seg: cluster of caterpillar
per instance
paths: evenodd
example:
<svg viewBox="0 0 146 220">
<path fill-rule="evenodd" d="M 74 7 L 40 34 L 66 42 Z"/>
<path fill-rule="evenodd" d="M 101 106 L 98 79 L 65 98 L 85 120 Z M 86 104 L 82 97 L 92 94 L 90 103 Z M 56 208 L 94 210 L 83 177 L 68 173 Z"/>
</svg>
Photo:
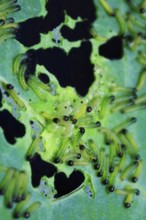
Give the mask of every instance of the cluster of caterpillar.
<svg viewBox="0 0 146 220">
<path fill-rule="evenodd" d="M 38 208 L 39 208 L 41 204 L 38 202 L 39 201 L 31 203 L 28 207 L 28 202 L 29 204 L 31 198 L 31 194 L 32 193 L 28 192 L 28 179 L 27 175 L 25 171 L 20 171 L 14 168 L 8 168 L 4 166 L 0 165 L 0 172 L 3 173 L 3 177 L 0 181 L 0 194 L 3 195 L 4 195 L 4 205 L 9 209 L 14 207 L 13 212 L 13 217 L 18 219 L 19 217 L 29 218 L 34 211 Z"/>
<path fill-rule="evenodd" d="M 33 73 L 29 74 L 27 72 L 27 67 L 26 63 L 29 58 L 29 54 L 27 53 L 25 54 L 21 54 L 16 57 L 14 61 L 13 72 L 17 75 L 19 82 L 23 89 L 27 91 L 30 86 L 32 90 L 33 90 L 42 101 L 46 101 L 46 94 L 45 96 L 44 91 L 51 92 L 51 87 L 41 82 Z"/>
<path fill-rule="evenodd" d="M 136 93 L 143 87 L 145 80 L 145 71 L 142 71 L 135 88 L 129 88 L 118 86 L 112 86 L 109 90 L 111 95 L 99 96 L 95 96 L 86 102 L 74 100 L 69 106 L 60 107 L 61 111 L 55 115 L 43 110 L 40 114 L 45 120 L 45 124 L 41 132 L 33 141 L 26 154 L 26 159 L 28 160 L 33 157 L 35 153 L 40 152 L 39 143 L 44 138 L 43 134 L 49 126 L 54 126 L 52 133 L 61 130 L 60 140 L 61 138 L 61 144 L 50 160 L 58 165 L 64 163 L 69 166 L 88 166 L 90 163 L 96 171 L 96 175 L 101 178 L 102 185 L 107 185 L 110 192 L 114 192 L 125 195 L 125 207 L 129 209 L 134 194 L 139 195 L 140 191 L 137 189 L 129 187 L 129 186 L 122 190 L 117 188 L 116 185 L 117 176 L 120 176 L 120 181 L 129 180 L 134 183 L 138 181 L 141 174 L 142 166 L 142 160 L 139 154 L 139 148 L 131 134 L 126 128 L 137 121 L 135 117 L 130 117 L 112 128 L 104 127 L 104 118 L 108 115 L 118 112 L 125 113 L 137 110 L 144 109 L 146 106 L 146 93 L 140 96 Z M 29 79 L 25 80 L 25 72 L 19 75 L 22 65 L 26 68 L 25 63 L 21 60 L 26 59 L 26 55 L 19 55 L 14 62 L 14 70 L 17 70 L 19 81 L 23 88 L 27 87 L 27 89 L 31 88 L 42 101 L 45 101 L 41 97 L 46 97 L 46 89 L 49 93 L 49 87 L 39 82 L 34 73 L 29 84 Z M 96 130 L 98 135 L 104 136 L 104 141 L 103 146 L 98 146 L 96 139 L 90 138 L 88 134 L 84 139 L 85 134 L 92 130 Z M 132 161 L 127 165 L 127 158 Z M 37 89 L 35 89 L 32 85 L 37 85 Z M 46 147 L 45 151 L 49 150 Z M 32 83 L 33 79 L 35 83 Z M 23 86 L 25 82 L 25 87 Z"/>
<path fill-rule="evenodd" d="M 0 43 L 4 41 L 5 40 L 10 39 L 14 39 L 15 37 L 15 33 L 18 26 L 15 22 L 14 19 L 9 17 L 9 13 L 10 14 L 21 10 L 21 7 L 17 4 L 17 0 L 3 0 L 1 1 L 0 2 Z"/>
<path fill-rule="evenodd" d="M 137 92 L 142 89 L 145 81 L 146 71 L 142 70 L 138 82 L 135 88 L 129 88 L 114 86 L 110 87 L 110 95 L 96 96 L 96 95 L 87 101 L 81 101 L 81 104 L 78 100 L 72 101 L 69 106 L 61 106 L 60 112 L 55 114 L 48 113 L 48 110 L 40 112 L 40 116 L 46 121 L 40 134 L 32 141 L 31 145 L 28 149 L 25 156 L 27 160 L 33 157 L 36 153 L 40 153 L 39 143 L 45 138 L 43 134 L 49 127 L 53 126 L 55 134 L 59 129 L 61 142 L 61 146 L 54 152 L 53 157 L 49 159 L 58 166 L 63 163 L 69 166 L 75 167 L 92 165 L 92 166 L 97 177 L 101 178 L 101 183 L 107 186 L 108 191 L 125 196 L 124 203 L 125 208 L 129 208 L 133 199 L 134 195 L 140 195 L 139 189 L 133 188 L 128 185 L 120 190 L 116 185 L 119 175 L 121 182 L 126 180 L 134 183 L 138 181 L 140 177 L 142 169 L 142 160 L 139 153 L 139 147 L 131 134 L 126 128 L 136 122 L 136 118 L 132 117 L 123 121 L 113 128 L 106 127 L 103 120 L 116 112 L 126 113 L 146 108 L 146 94 L 138 96 Z M 27 208 L 23 210 L 30 198 L 30 193 L 26 193 L 26 189 L 28 180 L 25 171 L 19 171 L 13 168 L 6 168 L 1 166 L 1 170 L 6 173 L 0 184 L 0 190 L 4 195 L 4 199 L 6 207 L 11 207 L 13 202 L 18 202 L 14 210 L 14 217 L 17 218 L 21 216 L 28 218 L 34 210 L 40 206 L 40 202 L 35 202 Z M 27 75 L 27 67 L 26 63 L 28 58 L 28 53 L 18 55 L 15 59 L 13 69 L 14 73 L 18 78 L 20 84 L 26 92 L 29 88 L 44 102 L 47 100 L 47 93 L 51 94 L 51 88 L 47 85 L 41 82 L 35 74 Z M 10 38 L 14 38 L 14 34 L 17 27 L 13 20 L 6 17 L 10 12 L 20 10 L 20 6 L 13 0 L 0 1 L 0 6 L 3 10 L 0 13 L 0 41 Z M 107 4 L 105 0 L 100 0 L 101 4 L 108 14 L 115 16 L 120 25 L 120 34 L 125 35 L 127 31 L 135 35 L 135 39 L 132 45 L 132 49 L 136 49 L 138 42 L 146 42 L 138 39 L 144 36 L 138 33 L 132 27 L 136 25 L 138 29 L 141 24 L 128 15 L 124 19 L 118 10 L 114 10 Z M 12 84 L 1 82 L 4 89 L 9 93 L 11 97 L 20 108 L 25 108 L 25 105 L 15 90 Z M 96 131 L 97 136 L 103 136 L 104 142 L 98 145 L 95 136 L 91 138 L 87 134 L 91 131 Z M 145 52 L 138 57 L 139 62 L 145 65 Z M 139 13 L 144 17 L 144 8 L 145 0 L 140 6 Z M 134 7 L 130 0 L 129 2 L 130 7 Z M 18 184 L 17 177 L 23 185 Z M 26 181 L 21 181 L 24 176 Z M 23 191 L 27 194 L 23 197 Z M 8 182 L 12 178 L 11 184 Z M 136 12 L 139 10 L 135 7 Z M 46 145 L 46 152 L 48 150 Z M 126 163 L 130 160 L 129 164 Z"/>
</svg>

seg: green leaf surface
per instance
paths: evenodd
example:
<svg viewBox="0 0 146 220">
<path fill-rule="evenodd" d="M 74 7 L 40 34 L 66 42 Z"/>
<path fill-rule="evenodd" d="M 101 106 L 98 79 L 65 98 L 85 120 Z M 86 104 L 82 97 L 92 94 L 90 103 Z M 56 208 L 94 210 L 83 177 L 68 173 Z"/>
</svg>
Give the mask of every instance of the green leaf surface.
<svg viewBox="0 0 146 220">
<path fill-rule="evenodd" d="M 34 119 L 38 121 L 40 125 L 46 126 L 45 130 L 42 135 L 47 152 L 40 152 L 41 157 L 47 161 L 52 161 L 52 158 L 56 151 L 55 145 L 59 149 L 60 145 L 57 145 L 58 141 L 62 138 L 61 129 L 54 133 L 50 131 L 54 129 L 54 125 L 46 125 L 44 119 L 39 112 L 48 110 L 50 114 L 54 114 L 54 107 L 62 103 L 65 105 L 71 100 L 76 99 L 79 103 L 81 99 L 86 103 L 96 95 L 111 95 L 110 87 L 114 84 L 119 86 L 135 88 L 141 71 L 146 67 L 137 61 L 140 51 L 146 52 L 146 42 L 139 44 L 134 51 L 131 48 L 131 44 L 124 40 L 124 56 L 118 60 L 113 60 L 107 59 L 99 55 L 98 48 L 111 37 L 119 34 L 120 28 L 116 18 L 108 15 L 101 5 L 99 0 L 94 0 L 97 11 L 97 18 L 93 25 L 94 37 L 90 40 L 93 46 L 92 50 L 91 61 L 95 67 L 94 73 L 96 80 L 90 88 L 88 94 L 83 98 L 79 97 L 76 93 L 75 89 L 70 87 L 62 88 L 56 78 L 42 66 L 37 66 L 37 72 L 44 72 L 50 77 L 52 85 L 54 85 L 57 91 L 57 96 L 45 92 L 46 102 L 41 101 L 34 91 L 30 88 L 27 92 L 22 88 L 17 77 L 13 72 L 13 68 L 14 58 L 18 55 L 26 52 L 28 49 L 14 39 L 3 41 L 0 45 L 0 81 L 7 83 L 12 83 L 19 96 L 26 106 L 25 108 L 21 108 L 15 104 L 11 105 L 7 99 L 3 99 L 3 104 L 2 109 L 7 109 L 11 112 L 16 114 L 18 119 L 26 126 L 26 135 L 22 138 L 18 138 L 15 145 L 10 145 L 5 138 L 2 130 L 0 127 L 0 165 L 8 167 L 13 167 L 19 170 L 25 170 L 28 177 L 28 190 L 31 194 L 31 203 L 37 201 L 41 201 L 41 207 L 32 213 L 31 220 L 50 220 L 65 219 L 76 220 L 80 219 L 85 220 L 91 219 L 92 220 L 118 220 L 146 220 L 146 171 L 146 164 L 145 160 L 146 156 L 145 140 L 146 118 L 146 113 L 145 109 L 128 113 L 122 114 L 118 112 L 112 113 L 107 110 L 102 122 L 106 128 L 113 128 L 127 118 L 132 116 L 137 118 L 137 122 L 129 128 L 139 147 L 139 151 L 143 164 L 142 172 L 138 183 L 131 183 L 127 180 L 123 182 L 117 177 L 116 188 L 124 187 L 127 184 L 140 190 L 140 196 L 134 196 L 130 209 L 123 208 L 124 196 L 113 193 L 109 193 L 105 186 L 102 185 L 100 179 L 96 176 L 96 172 L 91 163 L 87 166 L 77 166 L 76 168 L 84 173 L 86 177 L 90 176 L 95 193 L 95 197 L 91 198 L 85 190 L 86 184 L 84 184 L 74 192 L 62 198 L 55 200 L 51 191 L 46 198 L 40 191 L 40 187 L 34 188 L 31 183 L 31 171 L 29 163 L 25 158 L 26 153 L 32 142 L 32 130 L 29 121 Z M 21 6 L 21 11 L 12 14 L 17 23 L 33 17 L 46 14 L 45 5 L 45 0 L 41 1 L 37 0 L 30 0 L 28 1 L 22 0 L 18 2 Z M 126 1 L 109 0 L 108 3 L 113 9 L 118 8 L 122 16 L 128 11 L 139 18 L 141 15 L 128 8 L 130 8 Z M 51 40 L 54 33 L 55 32 L 51 31 L 46 34 L 41 34 L 41 43 L 32 47 L 33 49 L 44 48 L 51 48 L 56 45 Z M 0 213 L 1 219 L 12 220 L 12 210 L 6 208 L 4 204 L 4 197 L 0 195 Z M 78 48 L 82 41 L 70 42 L 67 39 L 61 38 L 61 43 L 57 46 L 64 49 L 67 52 L 74 47 Z M 103 141 L 99 134 L 95 131 L 89 129 L 85 135 L 84 140 L 86 141 L 89 137 L 95 139 L 98 146 L 102 145 Z M 75 167 L 70 167 L 64 164 L 57 165 L 59 171 L 63 171 L 69 176 Z M 74 28 L 75 23 L 81 20 L 81 18 L 74 20 L 67 14 L 64 24 Z M 48 189 L 54 186 L 54 177 L 47 179 Z M 146 92 L 145 83 L 143 87 L 138 93 L 140 95 Z M 59 105 L 58 115 L 64 111 Z M 137 0 L 134 4 L 138 5 L 142 2 Z M 0 178 L 2 179 L 4 173 L 0 171 Z M 130 34 L 127 28 L 126 36 Z M 99 108 L 102 103 L 99 99 Z M 146 14 L 144 19 L 144 23 L 146 23 Z M 140 30 L 145 34 L 146 30 Z M 97 115 L 93 115 L 94 120 Z M 87 181 L 87 186 L 91 183 Z M 126 162 L 130 161 L 129 157 Z M 58 134 L 58 138 L 54 139 Z M 16 109 L 14 112 L 14 105 Z"/>
</svg>

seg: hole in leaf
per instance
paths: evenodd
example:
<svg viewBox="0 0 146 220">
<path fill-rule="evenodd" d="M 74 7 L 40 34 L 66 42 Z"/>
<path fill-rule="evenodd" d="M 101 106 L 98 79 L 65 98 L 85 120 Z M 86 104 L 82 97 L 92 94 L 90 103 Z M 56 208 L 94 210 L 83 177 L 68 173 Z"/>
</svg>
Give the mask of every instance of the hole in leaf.
<svg viewBox="0 0 146 220">
<path fill-rule="evenodd" d="M 16 142 L 16 138 L 20 138 L 24 136 L 25 134 L 25 128 L 24 124 L 23 124 L 13 117 L 13 116 L 9 111 L 5 110 L 4 110 L 0 112 L 0 126 L 2 127 L 5 137 L 8 142 L 8 143 L 13 144 L 17 143 Z"/>
<path fill-rule="evenodd" d="M 73 37 L 73 31 L 69 34 L 72 35 L 72 39 L 78 40 L 83 39 L 88 39 L 90 36 L 89 30 L 92 22 L 96 19 L 96 9 L 93 0 L 79 0 L 81 1 L 76 0 L 72 1 L 64 0 L 50 0 L 46 2 L 46 7 L 47 13 L 45 17 L 39 17 L 31 18 L 23 22 L 19 23 L 19 27 L 17 31 L 16 32 L 16 39 L 24 45 L 24 46 L 29 47 L 39 43 L 40 41 L 40 33 L 44 33 L 45 34 L 51 31 L 59 25 L 64 22 L 65 16 L 65 12 L 74 19 L 76 19 L 79 17 L 83 19 L 83 26 L 79 23 L 76 27 L 75 33 L 75 37 Z M 69 37 L 71 41 L 71 37 L 67 34 L 66 33 L 66 37 Z"/>
<path fill-rule="evenodd" d="M 31 51 L 32 55 L 31 56 L 31 64 L 29 60 L 28 67 L 28 72 L 33 73 L 29 70 L 31 70 L 35 69 L 36 63 L 37 60 L 37 64 L 42 65 L 50 72 L 55 75 L 59 82 L 62 87 L 70 86 L 75 87 L 76 91 L 82 96 L 85 96 L 87 93 L 89 88 L 93 82 L 94 81 L 93 66 L 90 61 L 90 57 L 92 49 L 92 44 L 88 41 L 84 42 L 82 42 L 81 46 L 78 48 L 72 48 L 67 55 L 64 50 L 56 47 L 51 48 L 47 49 L 39 49 L 35 51 Z"/>
<path fill-rule="evenodd" d="M 72 41 L 76 41 L 80 39 L 90 39 L 92 37 L 90 33 L 90 23 L 87 21 L 83 21 L 85 22 L 78 22 L 75 27 L 76 28 L 72 29 L 65 25 L 61 28 L 61 32 L 62 36 L 72 42 Z"/>
<path fill-rule="evenodd" d="M 44 73 L 40 73 L 38 76 L 38 77 L 44 84 L 48 84 L 50 80 L 48 75 L 47 75 Z"/>
<path fill-rule="evenodd" d="M 65 173 L 61 172 L 56 174 L 55 176 L 55 180 L 54 182 L 56 191 L 57 189 L 57 194 L 54 195 L 55 198 L 58 198 L 67 194 L 73 191 L 79 187 L 84 182 L 85 178 L 82 172 L 78 171 L 79 170 L 74 170 L 70 175 L 68 178 Z"/>
<path fill-rule="evenodd" d="M 123 44 L 122 37 L 118 36 L 113 36 L 115 37 L 110 38 L 106 43 L 101 45 L 99 48 L 99 55 L 100 55 L 111 60 L 120 59 L 123 57 Z"/>
<path fill-rule="evenodd" d="M 38 187 L 40 183 L 40 181 L 43 176 L 47 176 L 49 178 L 53 176 L 57 171 L 57 168 L 52 164 L 46 161 L 42 160 L 40 155 L 36 153 L 30 160 L 30 162 L 29 160 L 31 168 L 32 174 L 32 183 L 33 187 Z"/>
</svg>

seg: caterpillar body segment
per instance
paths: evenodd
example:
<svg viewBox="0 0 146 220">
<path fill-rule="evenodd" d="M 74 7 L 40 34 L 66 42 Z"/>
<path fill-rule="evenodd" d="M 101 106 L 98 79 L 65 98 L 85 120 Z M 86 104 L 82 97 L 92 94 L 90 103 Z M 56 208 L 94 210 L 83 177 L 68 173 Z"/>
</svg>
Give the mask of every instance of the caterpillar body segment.
<svg viewBox="0 0 146 220">
<path fill-rule="evenodd" d="M 145 67 L 146 67 L 146 53 L 142 51 L 142 52 L 139 53 L 137 57 L 137 61 Z M 144 40 L 144 42 L 145 42 L 145 41 Z M 144 70 L 145 70 L 145 69 L 144 68 Z"/>
<path fill-rule="evenodd" d="M 127 151 L 132 158 L 135 158 L 137 154 L 137 150 L 136 152 L 133 147 L 125 136 L 126 135 L 122 133 L 118 135 L 120 136 L 119 137 L 122 143 L 127 150 Z"/>
<path fill-rule="evenodd" d="M 111 111 L 114 113 L 115 112 L 120 112 L 118 111 L 122 112 L 126 109 L 124 108 L 128 108 L 129 106 L 133 106 L 134 104 L 134 100 L 132 99 L 118 103 L 112 107 Z"/>
<path fill-rule="evenodd" d="M 18 73 L 18 79 L 23 89 L 27 91 L 28 90 L 28 86 L 25 79 L 25 75 L 27 68 L 25 65 L 21 65 L 20 69 Z"/>
<path fill-rule="evenodd" d="M 89 165 L 89 161 L 82 161 L 74 160 L 70 160 L 66 163 L 70 166 L 85 166 Z"/>
<path fill-rule="evenodd" d="M 131 15 L 128 16 L 128 21 L 129 21 L 132 23 L 130 24 L 137 28 L 141 28 L 143 29 L 145 26 L 144 27 L 144 22 L 140 22 L 140 20 L 136 19 Z M 140 31 L 142 29 L 139 30 Z"/>
<path fill-rule="evenodd" d="M 74 161 L 77 157 L 78 154 L 73 152 L 68 152 L 70 153 L 67 153 L 60 158 L 62 158 L 61 161 L 69 163 L 67 162 L 69 161 Z M 67 164 L 70 165 L 71 167 L 71 164 Z M 72 165 L 73 165 L 73 164 L 72 163 Z"/>
<path fill-rule="evenodd" d="M 15 38 L 15 28 L 10 28 L 6 29 L 0 30 L 0 43 L 1 43 L 6 40 Z"/>
<path fill-rule="evenodd" d="M 143 95 L 139 96 L 135 102 L 136 105 L 141 105 L 146 103 L 146 94 L 141 94 Z"/>
<path fill-rule="evenodd" d="M 0 193 L 3 194 L 4 194 L 9 182 L 11 179 L 14 173 L 14 169 L 13 168 L 9 168 L 11 169 L 8 169 L 3 179 L 1 180 L 0 185 Z"/>
<path fill-rule="evenodd" d="M 110 104 L 112 104 L 115 99 L 115 97 L 114 96 L 111 96 L 107 97 L 103 97 L 101 104 L 101 108 L 98 116 L 99 119 L 102 119 L 106 111 L 106 110 Z"/>
<path fill-rule="evenodd" d="M 95 196 L 95 192 L 94 187 L 92 183 L 91 177 L 87 174 L 85 174 L 85 180 L 83 185 L 84 189 L 87 185 L 88 186 L 90 187 L 91 195 L 90 195 L 94 200 Z"/>
<path fill-rule="evenodd" d="M 126 93 L 124 94 L 128 95 L 126 94 L 131 95 L 133 94 L 134 91 L 135 93 L 135 88 L 126 87 L 118 86 L 114 86 L 111 88 L 111 92 L 115 94 L 118 93 Z"/>
<path fill-rule="evenodd" d="M 26 195 L 28 183 L 28 179 L 26 173 L 24 171 L 20 171 L 18 174 L 16 181 L 17 181 L 17 184 L 14 190 L 13 199 L 15 202 L 21 202 L 19 201 L 24 200 Z"/>
<path fill-rule="evenodd" d="M 135 170 L 133 174 L 133 176 L 131 180 L 133 181 L 131 182 L 135 182 L 134 183 L 138 181 L 141 173 L 142 171 L 142 160 L 140 160 L 139 162 L 138 160 L 138 165 Z"/>
<path fill-rule="evenodd" d="M 34 156 L 34 155 L 37 151 L 39 147 L 38 147 L 40 142 L 42 139 L 42 137 L 40 136 L 38 137 L 33 141 L 26 154 L 26 157 L 29 161 L 30 158 Z"/>
<path fill-rule="evenodd" d="M 16 179 L 17 181 L 18 172 L 16 171 L 14 171 L 14 173 L 12 177 L 10 182 L 9 182 L 5 192 L 4 199 L 5 206 L 9 208 L 12 208 L 13 204 L 13 200 L 14 190 L 16 186 L 17 188 Z"/>
<path fill-rule="evenodd" d="M 79 120 L 76 119 L 78 123 L 78 125 L 82 126 L 87 124 L 88 125 L 89 124 L 90 126 L 91 122 L 92 120 L 93 122 L 93 120 L 92 116 L 88 115 L 80 118 L 77 119 Z M 76 116 L 72 116 L 75 118 L 76 118 Z"/>
<path fill-rule="evenodd" d="M 20 187 L 19 196 L 21 199 L 22 201 L 25 197 L 27 192 L 28 182 L 28 178 L 26 172 L 22 171 L 20 173 L 20 181 L 22 182 L 22 186 L 20 183 Z"/>
<path fill-rule="evenodd" d="M 127 209 L 128 208 L 131 206 L 131 203 L 133 199 L 133 193 L 129 193 L 126 197 L 124 203 L 124 205 Z"/>
<path fill-rule="evenodd" d="M 99 0 L 99 1 L 101 5 L 107 13 L 108 15 L 113 16 L 114 16 L 114 11 L 113 10 L 107 2 L 106 0 Z"/>
<path fill-rule="evenodd" d="M 12 84 L 6 84 L 5 82 L 1 82 L 1 83 L 4 88 L 9 94 L 16 104 L 21 108 L 25 108 L 25 105 L 21 98 L 20 98 L 18 94 L 14 88 Z"/>
<path fill-rule="evenodd" d="M 14 74 L 18 74 L 22 65 L 24 65 L 28 57 L 27 54 L 19 54 L 14 60 L 13 66 L 13 70 Z"/>
<path fill-rule="evenodd" d="M 109 144 L 113 142 L 117 145 L 120 146 L 121 142 L 117 135 L 111 130 L 107 128 L 103 127 L 102 127 L 98 129 L 100 130 L 98 131 L 101 131 L 104 135 L 105 133 L 105 141 L 106 139 L 105 143 L 109 145 Z"/>
<path fill-rule="evenodd" d="M 128 191 L 119 189 L 115 189 L 115 192 L 116 194 L 126 196 L 128 193 Z"/>
<path fill-rule="evenodd" d="M 138 36 L 138 33 L 134 40 L 132 45 L 131 46 L 131 50 L 133 50 L 133 51 L 137 49 L 137 48 L 140 44 L 142 42 L 142 38 L 140 34 Z"/>
<path fill-rule="evenodd" d="M 132 201 L 133 203 L 133 198 L 135 195 L 138 196 L 140 195 L 140 190 L 136 188 L 131 188 L 131 186 L 126 186 L 125 189 L 121 190 L 122 189 L 117 189 L 116 188 L 115 193 L 119 195 L 125 196 L 124 203 L 124 207 L 126 208 L 130 208 Z"/>
<path fill-rule="evenodd" d="M 126 27 L 126 23 L 123 17 L 118 9 L 115 9 L 114 12 L 116 18 L 118 23 L 119 23 L 120 29 L 120 34 L 122 34 L 122 35 L 126 33 L 127 28 Z"/>
<path fill-rule="evenodd" d="M 6 8 L 11 7 L 15 5 L 16 5 L 17 1 L 13 0 L 2 0 L 0 3 L 0 7 L 1 11 L 5 9 Z"/>
<path fill-rule="evenodd" d="M 116 158 L 116 147 L 114 143 L 111 143 L 109 147 L 110 147 L 109 161 L 109 171 L 110 173 L 114 171 L 114 165 L 115 167 L 114 160 L 115 156 Z"/>
<path fill-rule="evenodd" d="M 140 111 L 146 109 L 146 103 L 144 103 L 140 105 L 136 105 L 132 107 L 133 106 L 125 108 L 123 112 L 124 113 L 129 113 L 135 111 Z"/>
<path fill-rule="evenodd" d="M 111 174 L 109 178 L 109 190 L 110 192 L 114 192 L 115 189 L 116 177 L 119 170 L 119 169 L 118 165 L 116 165 L 113 172 Z"/>
<path fill-rule="evenodd" d="M 20 197 L 19 195 L 19 191 L 20 177 L 20 173 L 17 169 L 15 172 L 15 183 L 16 183 L 13 193 L 13 202 L 18 202 Z"/>
<path fill-rule="evenodd" d="M 93 154 L 98 155 L 99 155 L 99 148 L 92 139 L 89 139 L 88 141 L 88 145 L 91 150 L 93 153 Z"/>
<path fill-rule="evenodd" d="M 26 198 L 18 203 L 15 207 L 13 211 L 13 216 L 14 218 L 18 218 L 21 217 L 25 208 L 25 207 L 29 201 L 31 197 L 31 194 L 29 193 L 27 193 Z"/>
<path fill-rule="evenodd" d="M 96 96 L 92 98 L 89 102 L 89 106 L 91 106 L 92 110 L 96 110 L 97 106 L 98 108 L 99 96 Z"/>
<path fill-rule="evenodd" d="M 8 31 L 15 30 L 19 27 L 18 26 L 14 21 L 15 20 L 9 19 L 5 20 L 6 21 L 3 20 L 1 21 L 0 30 L 0 34 L 4 34 L 3 33 Z M 3 23 L 1 22 L 3 21 Z"/>
<path fill-rule="evenodd" d="M 104 167 L 105 163 L 105 149 L 103 148 L 100 149 L 99 161 L 98 162 L 100 166 L 97 173 L 97 176 L 101 177 L 103 174 Z"/>
<path fill-rule="evenodd" d="M 13 70 L 14 74 L 16 74 L 18 77 L 18 81 L 19 79 L 20 84 L 24 90 L 28 90 L 27 79 L 28 81 L 27 76 L 27 67 L 26 63 L 28 59 L 28 55 L 25 53 L 26 54 L 21 54 L 17 56 L 14 60 L 13 66 Z"/>
<path fill-rule="evenodd" d="M 137 121 L 135 117 L 131 117 L 133 118 L 129 118 L 122 122 L 114 128 L 112 129 L 114 133 L 118 133 L 122 130 L 126 128 L 128 126 L 129 126 Z"/>
<path fill-rule="evenodd" d="M 144 85 L 146 78 L 146 70 L 143 70 L 141 73 L 136 86 L 137 92 L 138 90 L 139 92 L 140 88 L 141 90 Z"/>
<path fill-rule="evenodd" d="M 104 166 L 102 178 L 101 180 L 104 185 L 107 185 L 109 180 L 108 181 L 109 177 L 109 156 L 107 153 L 105 156 Z"/>
<path fill-rule="evenodd" d="M 42 83 L 37 77 L 33 76 L 32 76 L 27 80 L 30 81 L 28 80 L 33 80 L 36 85 L 37 86 L 41 88 L 41 89 L 46 91 L 51 92 L 51 88 L 46 84 Z"/>
<path fill-rule="evenodd" d="M 123 172 L 125 164 L 126 158 L 126 152 L 127 151 L 123 150 L 123 154 L 121 159 L 119 163 L 119 172 Z"/>
<path fill-rule="evenodd" d="M 38 80 L 36 76 L 31 75 L 28 80 L 27 83 L 27 84 L 35 93 L 42 101 L 46 102 L 47 100 L 46 96 L 46 92 L 50 93 L 51 92 L 51 88 L 47 85 L 44 84 Z"/>
<path fill-rule="evenodd" d="M 7 84 L 6 89 L 7 90 L 14 101 L 20 108 L 25 108 L 25 104 L 24 103 L 21 99 L 18 94 L 15 90 L 13 86 L 11 84 Z"/>
<path fill-rule="evenodd" d="M 128 175 L 132 170 L 136 169 L 137 165 L 138 167 L 138 162 L 136 161 L 132 162 L 124 169 L 124 170 L 120 177 L 120 178 L 122 181 L 125 180 Z"/>
<path fill-rule="evenodd" d="M 74 114 L 74 118 L 77 119 L 83 116 L 84 116 L 85 112 L 86 112 L 86 108 L 87 108 L 86 104 L 83 104 L 78 111 Z"/>
<path fill-rule="evenodd" d="M 25 211 L 24 209 L 23 216 L 25 218 L 29 218 L 33 212 L 37 210 L 41 205 L 41 203 L 39 202 L 36 202 L 32 203 Z"/>
<path fill-rule="evenodd" d="M 55 160 L 57 158 L 61 158 L 69 144 L 68 139 L 67 139 L 65 140 L 64 140 L 62 144 L 55 157 Z"/>
<path fill-rule="evenodd" d="M 123 106 L 121 105 L 126 105 L 128 101 L 129 103 L 130 100 L 134 100 L 137 99 L 137 94 L 135 93 L 129 95 L 128 93 L 127 95 L 115 96 L 114 106 L 118 105 Z"/>
<path fill-rule="evenodd" d="M 95 157 L 94 154 L 93 154 L 82 144 L 80 144 L 79 147 L 80 153 L 82 158 L 83 156 L 84 160 L 88 161 L 89 162 Z"/>
<path fill-rule="evenodd" d="M 137 144 L 132 136 L 128 131 L 127 133 L 126 131 L 125 136 L 129 142 L 131 146 L 131 148 L 132 146 L 136 154 L 137 152 L 138 154 L 139 148 Z"/>
<path fill-rule="evenodd" d="M 11 0 L 8 1 L 6 0 L 1 2 L 0 3 L 0 18 L 5 19 L 6 19 L 9 14 L 12 13 L 16 12 L 20 10 L 21 10 L 21 8 L 17 3 L 17 1 Z"/>
</svg>

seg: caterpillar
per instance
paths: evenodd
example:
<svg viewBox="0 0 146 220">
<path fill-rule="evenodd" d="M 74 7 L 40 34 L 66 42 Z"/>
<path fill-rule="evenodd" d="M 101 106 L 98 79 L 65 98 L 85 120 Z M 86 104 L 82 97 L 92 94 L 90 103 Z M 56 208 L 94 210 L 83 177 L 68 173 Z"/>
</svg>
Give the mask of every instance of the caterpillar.
<svg viewBox="0 0 146 220">
<path fill-rule="evenodd" d="M 143 87 L 145 80 L 146 74 L 146 70 L 143 70 L 140 75 L 138 81 L 137 85 L 136 86 L 137 91 L 141 89 Z"/>
<path fill-rule="evenodd" d="M 4 93 L 7 93 L 17 106 L 22 109 L 25 109 L 25 104 L 21 98 L 19 97 L 18 93 L 15 89 L 13 85 L 5 82 L 1 80 L 0 82 L 1 84 L 2 89 L 6 92 Z"/>
<path fill-rule="evenodd" d="M 137 61 L 145 67 L 146 65 L 145 59 L 146 55 L 144 52 L 142 53 L 140 53 L 137 57 Z"/>
<path fill-rule="evenodd" d="M 100 3 L 101 5 L 110 16 L 114 16 L 114 12 L 110 6 L 106 1 L 107 0 L 100 0 Z"/>
<path fill-rule="evenodd" d="M 126 26 L 126 22 L 118 9 L 115 9 L 114 14 L 115 12 L 115 16 L 119 24 L 120 28 L 120 32 L 118 32 L 122 35 L 125 34 L 127 30 Z"/>
<path fill-rule="evenodd" d="M 139 196 L 140 194 L 140 190 L 138 189 L 132 189 L 131 186 L 127 185 L 126 186 L 124 190 L 116 189 L 115 193 L 121 195 L 125 196 L 124 202 L 124 206 L 127 208 L 130 208 L 131 204 L 133 200 L 134 195 Z"/>
</svg>

